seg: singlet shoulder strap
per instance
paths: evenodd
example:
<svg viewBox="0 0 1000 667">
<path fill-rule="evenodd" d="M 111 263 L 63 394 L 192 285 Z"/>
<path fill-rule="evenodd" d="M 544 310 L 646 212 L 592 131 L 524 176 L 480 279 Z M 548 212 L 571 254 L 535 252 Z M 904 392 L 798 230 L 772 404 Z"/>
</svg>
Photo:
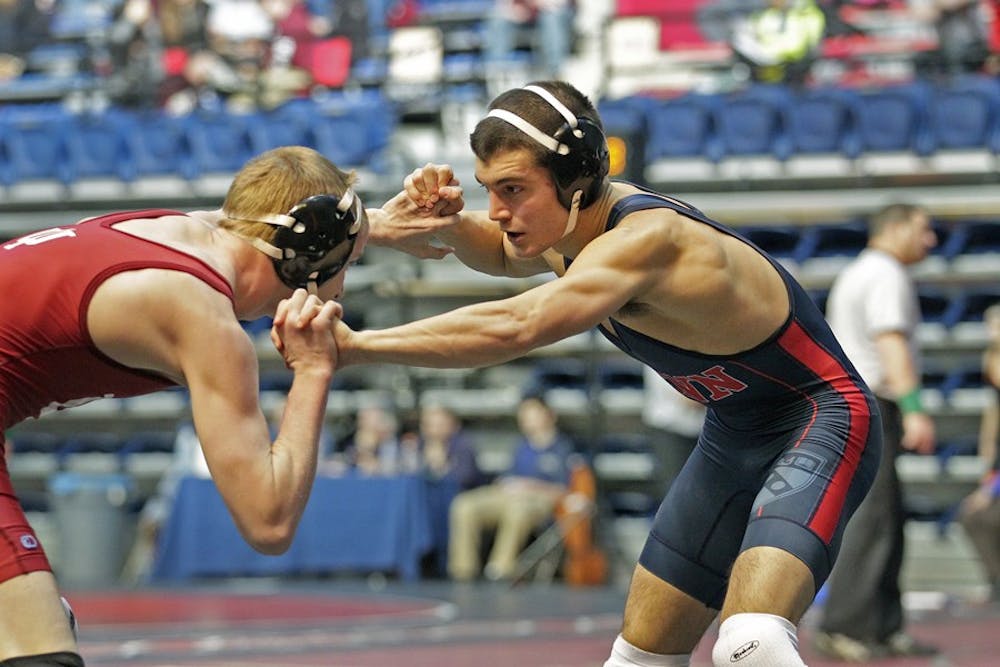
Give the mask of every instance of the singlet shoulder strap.
<svg viewBox="0 0 1000 667">
<path fill-rule="evenodd" d="M 697 208 L 679 199 L 651 191 L 637 185 L 631 184 L 644 191 L 639 193 L 626 196 L 616 202 L 609 213 L 605 229 L 607 231 L 615 227 L 621 219 L 634 212 L 654 208 L 667 208 L 686 216 L 691 217 L 703 222 L 712 222 Z"/>
<path fill-rule="evenodd" d="M 92 223 L 98 223 L 106 226 L 113 225 L 119 222 L 136 219 L 149 218 L 155 218 L 176 215 L 186 215 L 182 212 L 166 209 L 145 209 L 141 210 L 136 210 L 116 212 L 90 218 L 81 221 L 81 224 Z"/>
</svg>

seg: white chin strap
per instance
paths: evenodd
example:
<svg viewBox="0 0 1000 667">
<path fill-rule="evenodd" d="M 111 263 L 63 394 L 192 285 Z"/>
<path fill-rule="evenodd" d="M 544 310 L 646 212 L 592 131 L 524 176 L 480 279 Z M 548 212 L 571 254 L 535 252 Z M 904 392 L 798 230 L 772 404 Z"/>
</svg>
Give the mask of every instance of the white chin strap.
<svg viewBox="0 0 1000 667">
<path fill-rule="evenodd" d="M 581 189 L 574 192 L 571 204 L 569 215 L 564 232 L 561 238 L 565 238 L 574 231 L 576 226 L 580 207 L 580 202 L 582 198 L 583 192 Z"/>
</svg>

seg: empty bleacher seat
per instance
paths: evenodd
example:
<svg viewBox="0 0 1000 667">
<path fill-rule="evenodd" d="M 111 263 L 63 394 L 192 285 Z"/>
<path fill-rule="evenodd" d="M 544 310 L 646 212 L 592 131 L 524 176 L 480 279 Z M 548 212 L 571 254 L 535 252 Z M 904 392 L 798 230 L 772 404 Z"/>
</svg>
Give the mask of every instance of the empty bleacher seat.
<svg viewBox="0 0 1000 667">
<path fill-rule="evenodd" d="M 797 153 L 839 153 L 852 159 L 860 153 L 860 145 L 856 127 L 857 97 L 854 91 L 844 88 L 818 88 L 802 91 L 790 97 L 787 111 L 788 131 L 793 150 Z"/>
<path fill-rule="evenodd" d="M 995 77 L 980 75 L 967 75 L 954 78 L 931 88 L 928 110 L 928 127 L 934 150 L 982 148 L 994 153 L 1000 152 L 1000 86 Z"/>
<path fill-rule="evenodd" d="M 315 148 L 340 167 L 345 169 L 363 168 L 380 173 L 384 170 L 383 161 L 393 133 L 397 125 L 398 113 L 394 105 L 380 94 L 355 98 L 331 98 L 320 104 L 310 123 L 315 137 Z"/>
<path fill-rule="evenodd" d="M 90 181 L 101 181 L 105 188 L 110 187 L 113 193 L 136 178 L 136 169 L 127 137 L 133 116 L 126 112 L 113 109 L 76 115 L 67 127 L 65 149 L 71 181 L 79 196 L 86 193 L 78 191 Z"/>
<path fill-rule="evenodd" d="M 798 270 L 798 258 L 796 254 L 801 241 L 801 232 L 798 227 L 775 225 L 771 226 L 750 226 L 738 228 L 738 232 L 788 268 L 792 270 Z"/>
<path fill-rule="evenodd" d="M 714 110 L 719 102 L 717 96 L 697 93 L 689 93 L 681 96 L 667 99 L 653 99 L 635 98 L 635 104 L 645 105 L 648 135 L 645 149 L 646 167 L 644 171 L 646 180 L 651 183 L 669 183 L 687 180 L 709 180 L 715 172 L 714 164 L 722 157 L 722 148 L 715 130 Z"/>
<path fill-rule="evenodd" d="M 249 138 L 253 153 L 258 154 L 282 146 L 297 145 L 302 146 L 315 147 L 315 139 L 308 120 L 311 115 L 307 110 L 314 110 L 314 105 L 308 104 L 305 110 L 294 109 L 290 107 L 279 108 L 273 111 L 256 114 L 248 118 L 248 126 Z"/>
<path fill-rule="evenodd" d="M 952 338 L 958 341 L 974 342 L 983 344 L 987 341 L 988 334 L 983 319 L 983 314 L 986 308 L 1000 302 L 1000 288 L 990 287 L 979 288 L 975 287 L 967 287 L 955 296 L 944 317 Z"/>
<path fill-rule="evenodd" d="M 543 395 L 551 407 L 560 413 L 584 414 L 588 411 L 590 382 L 591 376 L 587 362 L 573 358 L 552 358 L 536 360 L 527 384 L 524 388 L 524 393 L 535 393 Z"/>
<path fill-rule="evenodd" d="M 595 471 L 603 480 L 647 480 L 655 477 L 659 463 L 649 438 L 643 434 L 634 434 L 619 433 L 606 435 L 599 440 L 593 460 Z"/>
<path fill-rule="evenodd" d="M 4 156 L 0 164 L 0 184 L 9 185 L 31 182 L 46 182 L 60 186 L 68 185 L 72 178 L 66 154 L 67 128 L 73 118 L 62 106 L 53 104 L 33 104 L 29 105 L 8 105 L 0 108 L 0 155 Z"/>
<path fill-rule="evenodd" d="M 160 187 L 170 187 L 174 190 L 180 189 L 197 177 L 197 168 L 192 158 L 187 134 L 181 118 L 159 111 L 136 112 L 126 128 L 126 139 L 135 170 L 137 179 L 147 182 L 154 182 Z"/>
<path fill-rule="evenodd" d="M 967 275 L 978 274 L 990 274 L 995 271 L 1000 259 L 1000 221 L 992 220 L 970 220 L 955 226 L 943 246 L 941 251 L 943 256 L 949 261 L 951 270 L 959 274 Z"/>
<path fill-rule="evenodd" d="M 863 222 L 851 221 L 843 223 L 814 225 L 803 230 L 801 243 L 795 254 L 803 275 L 815 279 L 831 279 L 850 262 L 854 260 L 867 244 L 867 226 Z"/>
<path fill-rule="evenodd" d="M 791 96 L 786 113 L 787 133 L 790 146 L 790 154 L 787 166 L 792 175 L 800 177 L 828 176 L 837 177 L 851 175 L 853 168 L 853 162 L 861 153 L 861 144 L 857 129 L 856 110 L 857 101 L 855 92 L 846 88 L 828 87 L 801 91 Z"/>
<path fill-rule="evenodd" d="M 783 161 L 791 154 L 791 146 L 787 132 L 785 114 L 793 96 L 784 86 L 756 85 L 741 91 L 725 96 L 721 103 L 715 107 L 715 119 L 716 129 L 724 156 L 756 155 L 773 157 Z"/>
<path fill-rule="evenodd" d="M 610 413 L 636 414 L 641 412 L 645 398 L 645 390 L 642 364 L 632 359 L 615 359 L 604 360 L 597 366 L 597 377 L 600 387 L 600 397 L 601 405 Z"/>
<path fill-rule="evenodd" d="M 953 298 L 949 292 L 929 286 L 920 286 L 918 294 L 922 320 L 918 323 L 916 333 L 918 340 L 922 343 L 939 343 L 947 339 L 949 326 L 947 319 L 949 311 Z"/>
<path fill-rule="evenodd" d="M 864 172 L 875 175 L 915 171 L 919 163 L 919 159 L 932 154 L 933 146 L 927 127 L 928 86 L 924 82 L 916 81 L 911 83 L 866 90 L 859 93 L 857 108 L 857 124 L 862 154 L 860 158 Z"/>
<path fill-rule="evenodd" d="M 227 178 L 240 169 L 254 153 L 250 137 L 250 119 L 248 115 L 219 112 L 195 112 L 184 117 L 182 122 L 191 152 L 191 158 L 199 179 L 211 174 L 224 174 Z"/>
<path fill-rule="evenodd" d="M 108 472 L 121 470 L 124 466 L 124 459 L 122 455 L 122 450 L 125 440 L 124 436 L 116 432 L 95 432 L 76 435 L 67 439 L 56 454 L 58 465 L 61 470 L 72 470 L 96 472 Z"/>
</svg>

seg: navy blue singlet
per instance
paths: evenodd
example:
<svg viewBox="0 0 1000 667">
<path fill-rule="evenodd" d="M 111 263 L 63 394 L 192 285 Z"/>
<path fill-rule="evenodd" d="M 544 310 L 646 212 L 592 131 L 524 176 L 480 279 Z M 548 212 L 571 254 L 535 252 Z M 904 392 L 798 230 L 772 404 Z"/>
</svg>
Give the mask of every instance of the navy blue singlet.
<svg viewBox="0 0 1000 667">
<path fill-rule="evenodd" d="M 817 591 L 830 573 L 846 523 L 872 484 L 880 455 L 881 426 L 875 399 L 845 355 L 817 306 L 782 266 L 748 240 L 683 203 L 650 192 L 623 197 L 612 207 L 605 230 L 611 230 L 629 213 L 652 208 L 667 208 L 745 242 L 766 257 L 785 282 L 790 304 L 789 318 L 767 340 L 748 350 L 730 355 L 710 355 L 682 349 L 644 335 L 611 318 L 611 331 L 599 326 L 602 333 L 624 352 L 654 369 L 683 394 L 706 405 L 708 414 L 698 445 L 672 485 L 656 516 L 640 561 L 647 569 L 711 607 L 721 608 L 731 565 L 741 551 L 757 546 L 772 546 L 791 552 L 811 568 Z"/>
</svg>

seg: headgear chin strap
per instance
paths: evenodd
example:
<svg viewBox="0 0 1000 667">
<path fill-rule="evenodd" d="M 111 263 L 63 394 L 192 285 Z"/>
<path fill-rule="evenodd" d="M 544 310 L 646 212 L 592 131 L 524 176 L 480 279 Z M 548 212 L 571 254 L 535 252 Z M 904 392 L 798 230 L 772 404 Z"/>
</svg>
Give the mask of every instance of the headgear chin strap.
<svg viewBox="0 0 1000 667">
<path fill-rule="evenodd" d="M 548 165 L 560 204 L 570 212 L 563 238 L 572 232 L 576 224 L 579 210 L 592 204 L 597 198 L 609 169 L 609 158 L 605 135 L 598 124 L 586 116 L 576 116 L 550 92 L 541 86 L 529 85 L 522 88 L 541 97 L 565 119 L 565 123 L 551 136 L 543 132 L 523 118 L 508 110 L 494 108 L 486 116 L 498 118 L 514 126 L 545 147 L 552 153 Z"/>
<path fill-rule="evenodd" d="M 254 246 L 271 257 L 277 273 L 284 284 L 292 288 L 306 288 L 312 294 L 317 293 L 317 286 L 334 277 L 348 262 L 361 229 L 362 211 L 360 198 L 349 187 L 342 196 L 324 194 L 308 197 L 291 208 L 287 214 L 274 214 L 255 219 L 241 219 L 275 225 L 278 229 L 272 244 L 257 237 L 249 239 Z"/>
</svg>

